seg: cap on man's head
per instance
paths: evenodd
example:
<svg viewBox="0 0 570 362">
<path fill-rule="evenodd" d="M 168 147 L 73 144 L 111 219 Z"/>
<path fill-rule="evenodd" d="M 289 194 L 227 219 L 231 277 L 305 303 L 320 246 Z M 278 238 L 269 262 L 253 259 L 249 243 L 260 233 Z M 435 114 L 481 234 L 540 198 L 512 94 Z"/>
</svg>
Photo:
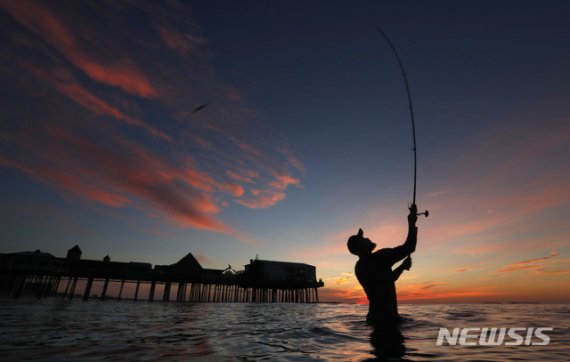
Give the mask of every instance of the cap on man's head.
<svg viewBox="0 0 570 362">
<path fill-rule="evenodd" d="M 360 248 L 362 240 L 364 240 L 363 234 L 363 230 L 359 227 L 358 233 L 355 235 L 350 236 L 347 242 L 347 246 L 350 253 L 356 255 L 360 254 L 359 253 Z"/>
</svg>

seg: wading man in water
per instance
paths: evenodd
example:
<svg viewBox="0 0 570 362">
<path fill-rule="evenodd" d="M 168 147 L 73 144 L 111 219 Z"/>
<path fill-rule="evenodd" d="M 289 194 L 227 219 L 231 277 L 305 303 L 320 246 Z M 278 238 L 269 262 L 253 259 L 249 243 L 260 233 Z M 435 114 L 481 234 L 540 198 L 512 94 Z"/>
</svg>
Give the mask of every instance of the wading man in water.
<svg viewBox="0 0 570 362">
<path fill-rule="evenodd" d="M 381 249 L 376 252 L 372 252 L 377 245 L 369 239 L 364 237 L 362 229 L 359 229 L 358 234 L 351 236 L 348 240 L 347 245 L 349 252 L 360 257 L 355 266 L 355 275 L 362 286 L 369 300 L 369 312 L 367 316 L 367 322 L 377 327 L 386 328 L 396 328 L 400 320 L 398 312 L 395 282 L 403 271 L 405 269 L 409 270 L 411 263 L 410 254 L 415 251 L 417 240 L 417 206 L 412 204 L 408 218 L 408 235 L 406 241 L 398 247 Z M 393 265 L 406 257 L 406 259 L 396 270 L 392 270 Z"/>
</svg>

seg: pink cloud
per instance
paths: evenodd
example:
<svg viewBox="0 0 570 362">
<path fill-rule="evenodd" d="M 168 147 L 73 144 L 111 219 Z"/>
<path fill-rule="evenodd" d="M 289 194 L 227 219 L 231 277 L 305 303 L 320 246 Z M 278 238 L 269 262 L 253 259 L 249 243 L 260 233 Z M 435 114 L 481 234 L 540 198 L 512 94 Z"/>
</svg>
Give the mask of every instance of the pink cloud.
<svg viewBox="0 0 570 362">
<path fill-rule="evenodd" d="M 287 189 L 289 185 L 299 186 L 300 184 L 300 180 L 289 175 L 288 174 L 280 173 L 275 172 L 273 175 L 275 177 L 275 181 L 271 182 L 269 185 L 278 190 L 283 190 Z"/>
<path fill-rule="evenodd" d="M 558 256 L 558 252 L 555 251 L 544 257 L 526 260 L 521 261 L 514 263 L 506 265 L 498 270 L 497 269 L 497 273 L 505 273 L 522 270 L 532 269 L 536 269 L 540 267 L 540 264 L 547 260 L 552 258 Z"/>
<path fill-rule="evenodd" d="M 150 83 L 137 69 L 134 63 L 128 59 L 122 59 L 119 63 L 113 64 L 100 64 L 82 56 L 69 54 L 71 61 L 93 79 L 99 82 L 109 85 L 118 87 L 130 93 L 138 95 L 142 97 L 152 97 L 157 96 L 157 92 Z"/>
<path fill-rule="evenodd" d="M 242 196 L 245 192 L 244 188 L 240 185 L 233 183 L 227 183 L 222 187 L 230 193 L 235 197 L 238 198 Z"/>
<path fill-rule="evenodd" d="M 167 141 L 172 142 L 172 138 L 163 132 L 155 128 L 148 125 L 139 119 L 129 116 L 113 106 L 99 98 L 82 85 L 73 77 L 71 73 L 62 68 L 54 68 L 49 72 L 45 71 L 38 67 L 29 64 L 25 67 L 39 78 L 47 82 L 63 94 L 84 107 L 96 114 L 101 115 L 109 116 L 133 126 L 144 128 L 150 135 Z"/>
<path fill-rule="evenodd" d="M 446 283 L 438 282 L 426 282 L 420 286 L 419 285 L 419 289 L 424 290 L 426 290 L 438 287 L 445 284 Z"/>
<path fill-rule="evenodd" d="M 547 256 L 539 258 L 526 260 L 521 261 L 515 264 L 510 264 L 510 266 L 515 265 L 525 264 L 541 262 L 548 259 L 558 256 L 558 252 L 554 251 Z"/>
<path fill-rule="evenodd" d="M 0 156 L 0 165 L 17 169 L 42 182 L 56 184 L 68 191 L 82 196 L 90 200 L 95 201 L 108 206 L 115 207 L 122 207 L 130 203 L 129 199 L 119 194 L 89 185 L 88 183 L 72 174 L 42 166 L 30 167 L 13 160 Z"/>
<path fill-rule="evenodd" d="M 68 192 L 71 192 L 84 197 L 87 199 L 98 202 L 104 205 L 114 207 L 123 207 L 130 203 L 130 200 L 126 197 L 120 194 L 108 191 L 104 189 L 87 184 L 85 180 L 74 175 L 61 170 L 50 169 L 46 167 L 39 167 L 34 173 L 35 177 L 43 181 L 55 184 Z"/>
<path fill-rule="evenodd" d="M 13 18 L 32 31 L 46 42 L 56 49 L 74 65 L 94 80 L 104 84 L 120 88 L 127 92 L 143 97 L 156 97 L 157 92 L 146 77 L 139 71 L 133 61 L 125 56 L 113 59 L 115 63 L 96 61 L 96 54 L 89 54 L 81 48 L 72 31 L 54 14 L 44 6 L 46 4 L 24 0 L 19 1 L 5 1 L 0 4 Z"/>
<path fill-rule="evenodd" d="M 23 94 L 30 96 L 22 102 L 33 105 L 34 113 L 27 108 L 15 109 L 7 121 L 11 122 L 7 135 L 11 146 L 1 149 L 0 164 L 26 174 L 38 181 L 52 187 L 69 199 L 73 197 L 117 209 L 129 208 L 141 211 L 154 224 L 163 219 L 183 227 L 192 227 L 224 233 L 243 239 L 252 240 L 220 221 L 223 209 L 233 207 L 268 208 L 285 199 L 290 185 L 300 187 L 299 171 L 303 166 L 291 150 L 284 151 L 282 139 L 256 117 L 256 113 L 246 105 L 240 89 L 221 81 L 208 56 L 207 42 L 192 25 L 191 13 L 185 4 L 128 4 L 144 15 L 136 30 L 125 19 L 125 11 L 97 5 L 57 7 L 50 3 L 24 1 L 0 3 L 0 8 L 15 20 L 9 23 L 10 47 L 6 47 L 7 64 L 3 72 Z M 202 102 L 209 102 L 209 107 L 198 113 L 192 111 Z M 117 25 L 112 32 L 100 26 L 108 23 Z M 143 43 L 136 32 L 142 29 L 147 32 Z M 139 133 L 124 125 L 136 127 L 145 132 Z M 192 30 L 185 34 L 177 29 Z M 161 55 L 168 51 L 168 60 Z"/>
<path fill-rule="evenodd" d="M 238 203 L 249 208 L 258 209 L 268 208 L 285 199 L 287 195 L 283 192 L 278 192 L 271 190 L 254 190 L 255 194 L 248 196 L 236 201 Z"/>
<path fill-rule="evenodd" d="M 206 173 L 198 171 L 194 168 L 188 167 L 181 171 L 177 171 L 172 174 L 165 175 L 170 178 L 177 177 L 191 185 L 196 188 L 203 191 L 209 192 L 213 192 L 215 188 L 219 187 L 217 181 L 210 175 Z"/>
<path fill-rule="evenodd" d="M 252 170 L 245 171 L 245 173 L 239 173 L 232 170 L 228 170 L 227 173 L 231 178 L 239 182 L 245 183 L 249 183 L 251 184 L 257 182 L 254 180 L 260 177 L 258 173 Z"/>
<path fill-rule="evenodd" d="M 15 161 L 8 162 L 3 158 L 3 165 L 20 169 L 38 180 L 52 184 L 64 191 L 110 206 L 119 207 L 132 203 L 139 202 L 161 212 L 177 225 L 194 227 L 223 233 L 236 234 L 231 228 L 211 217 L 221 210 L 207 194 L 201 193 L 191 186 L 201 181 L 199 172 L 189 173 L 187 168 L 184 173 L 160 158 L 137 145 L 124 140 L 116 139 L 112 149 L 94 142 L 86 137 L 77 135 L 56 127 L 43 130 L 44 135 L 50 136 L 42 141 L 34 142 L 34 150 L 42 155 L 41 159 L 32 159 L 19 163 Z"/>
<path fill-rule="evenodd" d="M 235 201 L 238 203 L 249 208 L 259 209 L 268 208 L 285 199 L 287 194 L 285 192 L 290 185 L 300 187 L 301 184 L 299 179 L 294 177 L 287 173 L 274 171 L 272 173 L 272 179 L 268 181 L 268 184 L 262 188 L 251 188 L 248 193 L 242 193 L 243 197 Z M 244 177 L 239 174 L 233 172 L 229 174 L 235 179 L 244 179 Z"/>
</svg>

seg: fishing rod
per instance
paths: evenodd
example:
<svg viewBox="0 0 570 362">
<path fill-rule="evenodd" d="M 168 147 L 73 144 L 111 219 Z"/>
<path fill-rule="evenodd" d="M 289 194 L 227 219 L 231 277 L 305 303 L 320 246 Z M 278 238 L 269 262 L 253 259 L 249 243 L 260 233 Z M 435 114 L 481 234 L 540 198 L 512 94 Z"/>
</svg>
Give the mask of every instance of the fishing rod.
<svg viewBox="0 0 570 362">
<path fill-rule="evenodd" d="M 417 174 L 417 155 L 416 138 L 415 123 L 413 107 L 411 94 L 409 85 L 406 73 L 403 64 L 399 55 L 394 45 L 393 44 L 384 32 L 379 26 L 375 26 L 377 30 L 386 41 L 392 50 L 398 62 L 405 85 L 407 95 L 410 114 L 412 127 L 413 142 L 414 166 L 413 193 L 413 200 L 411 208 L 416 206 L 416 196 Z M 418 216 L 421 215 L 429 216 L 429 211 L 427 210 L 423 212 L 417 213 Z"/>
</svg>

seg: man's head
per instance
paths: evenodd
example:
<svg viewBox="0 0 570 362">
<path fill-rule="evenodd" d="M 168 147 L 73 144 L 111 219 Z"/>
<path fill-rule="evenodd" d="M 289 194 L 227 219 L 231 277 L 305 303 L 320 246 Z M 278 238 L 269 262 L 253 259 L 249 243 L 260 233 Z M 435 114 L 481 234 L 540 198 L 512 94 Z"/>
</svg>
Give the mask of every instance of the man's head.
<svg viewBox="0 0 570 362">
<path fill-rule="evenodd" d="M 370 239 L 364 238 L 362 229 L 359 229 L 357 234 L 350 236 L 347 242 L 347 246 L 350 253 L 359 256 L 370 254 L 376 246 Z"/>
</svg>

